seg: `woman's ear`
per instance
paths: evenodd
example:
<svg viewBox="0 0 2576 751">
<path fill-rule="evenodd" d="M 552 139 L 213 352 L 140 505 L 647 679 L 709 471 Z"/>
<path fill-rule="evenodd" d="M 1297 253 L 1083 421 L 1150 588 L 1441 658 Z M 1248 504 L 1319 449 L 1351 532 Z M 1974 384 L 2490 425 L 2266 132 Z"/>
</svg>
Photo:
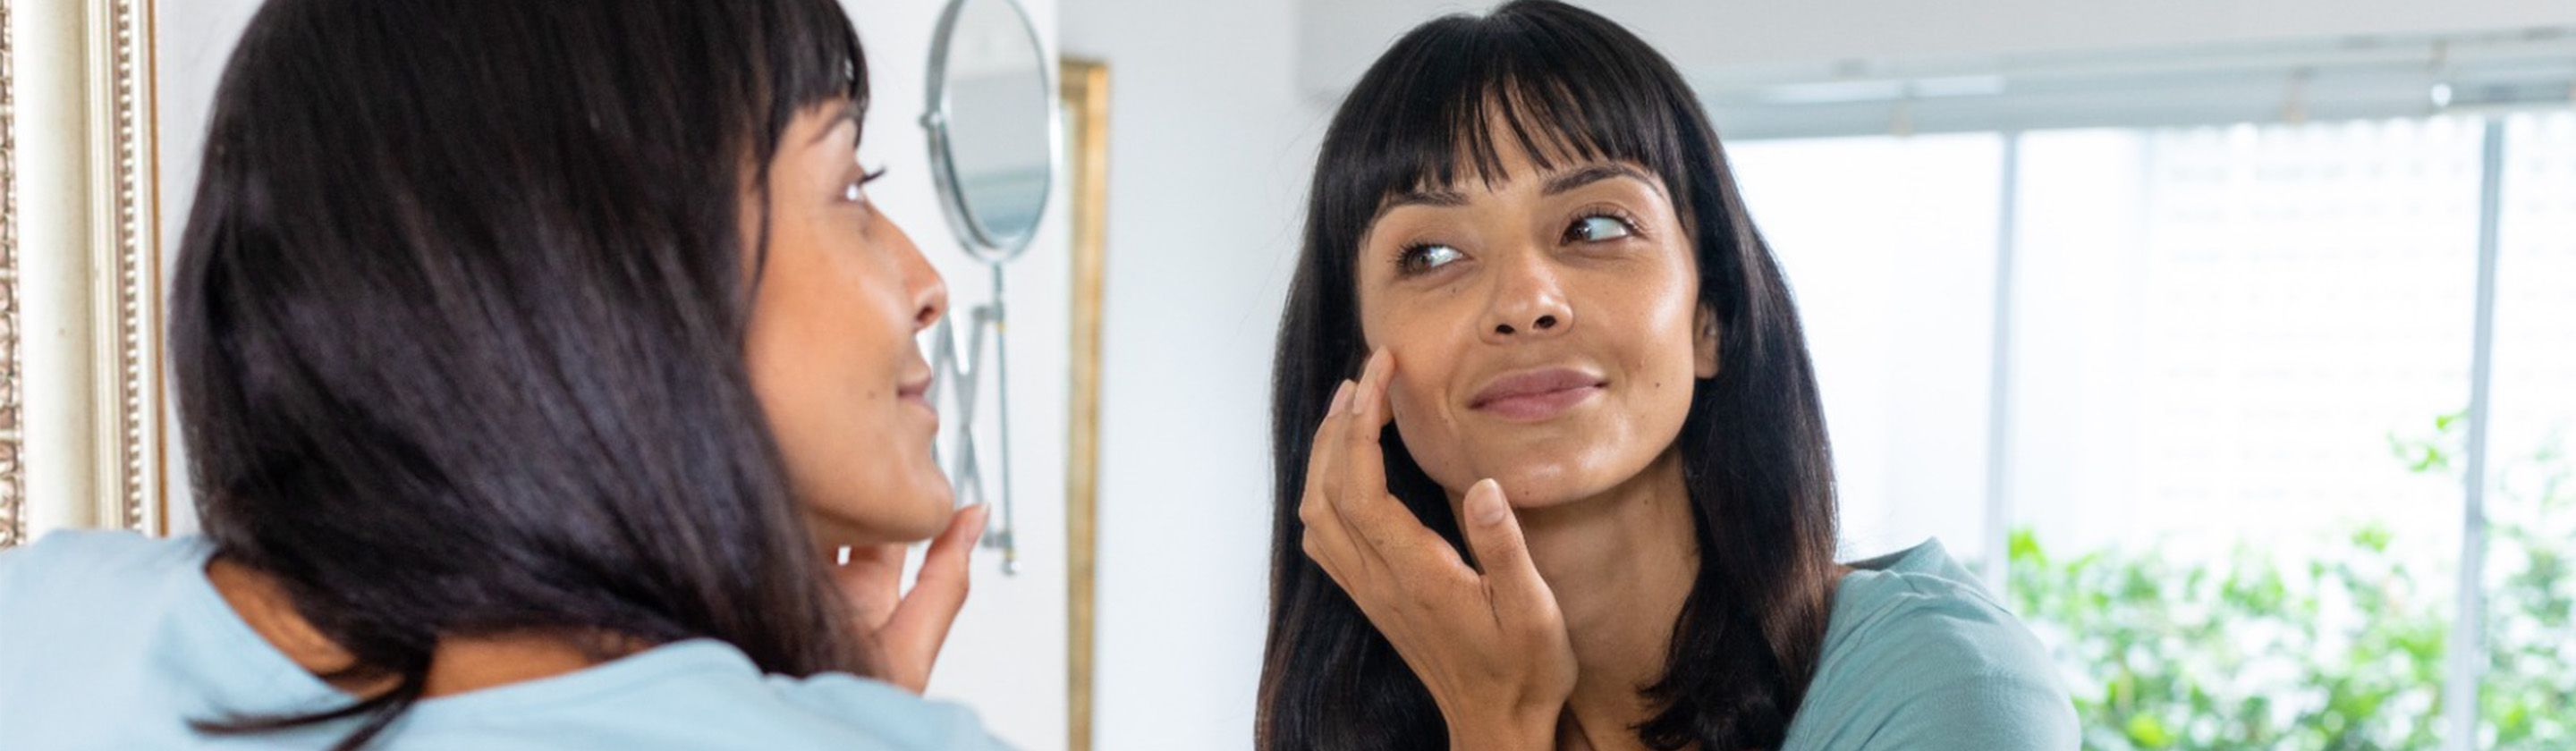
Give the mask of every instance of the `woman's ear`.
<svg viewBox="0 0 2576 751">
<path fill-rule="evenodd" d="M 1697 309 L 1694 319 L 1694 361 L 1696 378 L 1703 379 L 1714 378 L 1720 371 L 1720 346 L 1722 326 L 1716 313 L 1709 306 L 1701 305 Z"/>
</svg>

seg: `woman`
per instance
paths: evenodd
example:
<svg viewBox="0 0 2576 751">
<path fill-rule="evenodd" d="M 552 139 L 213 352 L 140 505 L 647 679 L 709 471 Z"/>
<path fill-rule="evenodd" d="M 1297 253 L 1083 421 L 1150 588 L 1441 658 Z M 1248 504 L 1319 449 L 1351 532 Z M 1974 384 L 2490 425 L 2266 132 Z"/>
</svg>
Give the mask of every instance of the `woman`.
<svg viewBox="0 0 2576 751">
<path fill-rule="evenodd" d="M 2054 749 L 2075 747 L 2073 707 L 2033 637 L 1934 542 L 1878 560 L 1837 565 L 1834 488 L 1818 393 L 1788 286 L 1745 211 L 1715 135 L 1690 90 L 1662 56 L 1610 20 L 1557 2 L 1525 0 L 1480 17 L 1442 17 L 1403 36 L 1358 82 L 1329 125 L 1313 184 L 1305 239 L 1279 339 L 1273 398 L 1277 498 L 1271 618 L 1258 736 L 1263 749 L 1530 748 Z"/>
<path fill-rule="evenodd" d="M 983 748 L 997 745 L 964 710 L 917 698 L 966 589 L 967 554 L 983 512 L 957 512 L 929 449 L 937 418 L 922 397 L 931 374 L 911 338 L 945 311 L 943 282 L 902 232 L 868 203 L 856 154 L 868 91 L 865 62 L 850 23 L 832 0 L 477 0 L 437 3 L 275 0 L 261 10 L 233 55 L 216 100 L 200 183 L 173 282 L 171 357 L 205 536 L 161 541 L 120 533 L 59 533 L 0 560 L 0 716 L 13 748 Z M 904 544 L 938 535 L 912 594 L 896 597 Z"/>
</svg>

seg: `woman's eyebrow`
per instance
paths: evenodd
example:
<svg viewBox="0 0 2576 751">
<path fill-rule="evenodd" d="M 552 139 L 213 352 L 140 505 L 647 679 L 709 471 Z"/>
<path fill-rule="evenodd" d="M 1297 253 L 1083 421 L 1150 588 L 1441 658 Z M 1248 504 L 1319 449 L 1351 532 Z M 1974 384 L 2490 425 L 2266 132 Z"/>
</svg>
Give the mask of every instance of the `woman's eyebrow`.
<svg viewBox="0 0 2576 751">
<path fill-rule="evenodd" d="M 1416 190 L 1397 194 L 1387 201 L 1386 208 L 1390 209 L 1401 206 L 1418 204 L 1445 207 L 1453 207 L 1466 205 L 1468 201 L 1463 193 L 1452 190 Z"/>
<path fill-rule="evenodd" d="M 1466 195 L 1459 191 L 1444 189 L 1418 189 L 1398 193 L 1387 198 L 1374 213 L 1370 220 L 1371 225 L 1397 208 L 1416 205 L 1439 207 L 1460 207 L 1469 204 Z"/>
<path fill-rule="evenodd" d="M 1542 187 L 1542 194 L 1552 196 L 1575 190 L 1600 181 L 1622 177 L 1630 178 L 1647 185 L 1660 195 L 1663 187 L 1639 169 L 1618 162 L 1598 162 L 1563 172 L 1548 179 Z"/>
<path fill-rule="evenodd" d="M 1662 195 L 1663 187 L 1643 171 L 1627 164 L 1616 162 L 1596 162 L 1559 173 L 1542 184 L 1542 195 L 1554 196 L 1605 180 L 1624 177 L 1636 180 Z M 1372 223 L 1397 208 L 1416 205 L 1439 207 L 1456 207 L 1468 205 L 1466 194 L 1455 190 L 1424 188 L 1397 193 L 1385 200 L 1371 219 Z"/>
</svg>

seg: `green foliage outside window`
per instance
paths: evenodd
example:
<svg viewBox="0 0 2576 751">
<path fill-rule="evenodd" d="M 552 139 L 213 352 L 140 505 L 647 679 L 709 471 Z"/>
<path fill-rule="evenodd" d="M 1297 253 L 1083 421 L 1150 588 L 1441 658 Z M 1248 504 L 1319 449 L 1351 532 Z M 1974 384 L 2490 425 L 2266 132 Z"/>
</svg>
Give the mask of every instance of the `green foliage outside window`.
<svg viewBox="0 0 2576 751">
<path fill-rule="evenodd" d="M 2323 554 L 2283 563 L 2259 530 L 2221 561 L 2170 561 L 2149 551 L 2105 550 L 2071 555 L 2046 549 L 2028 528 L 2011 534 L 2008 599 L 2054 653 L 2076 702 L 2086 748 L 2218 750 L 2436 749 L 2443 739 L 2442 690 L 2456 583 L 2455 560 L 2428 567 L 2399 556 L 2396 536 L 2437 533 L 2369 525 L 2334 533 Z M 2478 748 L 2576 750 L 2576 563 L 2576 471 L 2560 440 L 2494 465 L 2486 562 L 2487 664 L 2479 698 L 2482 727 Z M 2464 417 L 2448 414 L 2422 437 L 2390 436 L 2391 447 L 2413 474 L 2459 479 Z"/>
</svg>

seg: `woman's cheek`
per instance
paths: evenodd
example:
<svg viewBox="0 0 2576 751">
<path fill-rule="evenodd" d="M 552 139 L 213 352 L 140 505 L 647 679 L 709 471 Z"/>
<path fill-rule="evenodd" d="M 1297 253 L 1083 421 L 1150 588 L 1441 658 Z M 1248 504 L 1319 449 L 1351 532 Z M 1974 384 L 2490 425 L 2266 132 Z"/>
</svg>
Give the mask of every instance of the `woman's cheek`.
<svg viewBox="0 0 2576 751">
<path fill-rule="evenodd" d="M 1399 369 L 1399 377 L 1389 385 L 1389 405 L 1398 433 L 1415 464 L 1436 482 L 1446 487 L 1462 487 L 1473 479 L 1463 477 L 1470 472 L 1465 454 L 1467 438 L 1458 431 L 1443 406 L 1443 393 L 1430 384 L 1404 377 Z"/>
<path fill-rule="evenodd" d="M 1393 416 L 1401 424 L 1412 424 L 1427 413 L 1419 396 L 1422 390 L 1413 375 L 1402 370 L 1402 360 L 1399 356 L 1396 378 L 1387 385 L 1387 400 Z"/>
</svg>

